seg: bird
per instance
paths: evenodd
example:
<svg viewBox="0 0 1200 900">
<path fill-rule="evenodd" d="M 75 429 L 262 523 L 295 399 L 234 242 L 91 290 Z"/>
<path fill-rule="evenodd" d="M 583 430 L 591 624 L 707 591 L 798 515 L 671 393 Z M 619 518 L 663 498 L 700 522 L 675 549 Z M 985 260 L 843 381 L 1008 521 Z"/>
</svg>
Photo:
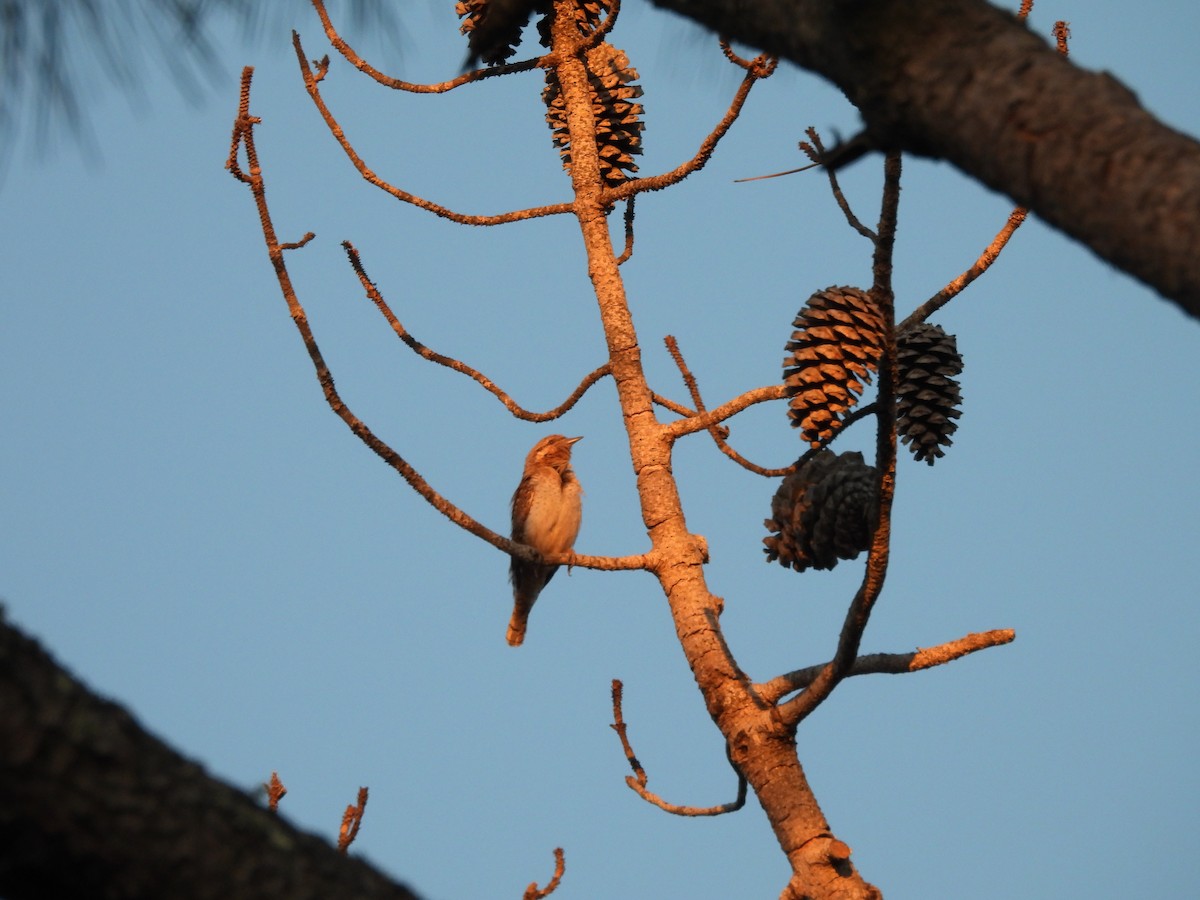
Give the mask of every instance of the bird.
<svg viewBox="0 0 1200 900">
<path fill-rule="evenodd" d="M 582 489 L 570 465 L 572 446 L 583 438 L 553 434 L 539 440 L 527 454 L 521 479 L 512 499 L 512 540 L 532 547 L 544 555 L 560 554 L 572 551 L 581 523 Z M 507 642 L 518 647 L 524 640 L 528 616 L 540 593 L 556 572 L 560 565 L 526 562 L 513 556 L 510 566 L 510 579 L 513 587 L 514 608 L 507 632 Z"/>
</svg>

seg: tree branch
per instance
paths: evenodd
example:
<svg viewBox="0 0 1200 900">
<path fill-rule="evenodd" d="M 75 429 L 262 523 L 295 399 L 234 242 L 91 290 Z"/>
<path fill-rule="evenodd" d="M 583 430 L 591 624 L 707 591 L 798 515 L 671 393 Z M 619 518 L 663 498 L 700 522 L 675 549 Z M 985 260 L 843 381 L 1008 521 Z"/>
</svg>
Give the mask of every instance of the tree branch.
<svg viewBox="0 0 1200 900">
<path fill-rule="evenodd" d="M 395 187 L 382 179 L 368 167 L 352 146 L 340 125 L 326 104 L 318 86 L 323 77 L 328 57 L 315 75 L 306 56 L 298 33 L 293 31 L 293 44 L 307 92 L 325 122 L 328 129 L 362 177 L 371 184 L 400 200 L 460 224 L 488 226 L 571 212 L 572 204 L 564 203 L 525 209 L 497 215 L 469 215 L 460 213 Z"/>
<path fill-rule="evenodd" d="M 349 241 L 343 241 L 342 245 L 356 274 L 369 298 L 385 318 L 396 334 L 409 348 L 428 361 L 444 366 L 471 378 L 496 397 L 516 418 L 533 422 L 544 422 L 559 418 L 575 404 L 591 386 L 611 372 L 610 364 L 604 363 L 587 375 L 563 403 L 544 413 L 531 412 L 520 406 L 504 391 L 479 371 L 457 360 L 435 352 L 413 337 L 395 315 L 373 281 L 368 277 L 358 252 Z"/>
<path fill-rule="evenodd" d="M 946 160 L 985 185 L 1003 193 L 1085 245 L 1102 258 L 1176 301 L 1189 315 L 1200 317 L 1200 165 L 1200 143 L 1162 124 L 1142 108 L 1133 93 L 1109 75 L 1078 69 L 1007 13 L 982 0 L 929 0 L 919 3 L 867 0 L 835 4 L 818 0 L 653 0 L 656 5 L 683 14 L 726 36 L 778 55 L 831 80 L 860 109 L 873 145 Z"/>
<path fill-rule="evenodd" d="M 1012 628 L 971 634 L 943 644 L 906 653 L 881 653 L 858 656 L 845 677 L 872 674 L 902 674 L 919 671 L 948 663 L 984 649 L 1011 643 L 1015 638 L 1015 632 Z M 790 693 L 808 687 L 829 663 L 823 663 L 786 673 L 754 687 L 764 703 L 774 704 Z"/>
<path fill-rule="evenodd" d="M 710 817 L 740 810 L 745 804 L 748 786 L 746 778 L 738 771 L 738 787 L 736 800 L 711 807 L 699 807 L 678 805 L 667 802 L 647 788 L 648 777 L 642 765 L 635 755 L 627 734 L 627 725 L 623 718 L 622 705 L 623 683 L 616 678 L 612 682 L 613 715 L 614 720 L 610 727 L 618 734 L 627 760 L 635 775 L 626 777 L 626 783 L 632 790 L 649 803 L 671 814 L 687 817 Z"/>
<path fill-rule="evenodd" d="M 41 900 L 52 897 L 120 897 L 124 900 L 256 900 L 417 900 L 415 895 L 358 859 L 345 857 L 319 837 L 302 832 L 243 793 L 209 776 L 201 767 L 146 732 L 126 710 L 95 695 L 61 668 L 36 642 L 0 619 L 0 856 L 0 894 L 9 900 Z"/>
</svg>

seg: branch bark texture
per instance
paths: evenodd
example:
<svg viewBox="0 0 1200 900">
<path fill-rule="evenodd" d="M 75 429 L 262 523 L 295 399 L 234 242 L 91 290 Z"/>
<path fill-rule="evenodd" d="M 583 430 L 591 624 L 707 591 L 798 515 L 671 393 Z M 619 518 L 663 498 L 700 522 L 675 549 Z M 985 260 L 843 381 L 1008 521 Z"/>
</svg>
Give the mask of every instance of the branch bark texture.
<svg viewBox="0 0 1200 900">
<path fill-rule="evenodd" d="M 1011 15 L 981 0 L 927 0 L 918 4 L 892 0 L 652 0 L 657 6 L 678 12 L 726 36 L 776 54 L 832 81 L 860 109 L 872 145 L 946 160 L 985 185 L 1002 192 L 1120 268 L 1179 304 L 1190 316 L 1200 316 L 1200 144 L 1160 122 L 1142 108 L 1134 94 L 1108 74 L 1084 71 L 1065 59 Z"/>
<path fill-rule="evenodd" d="M 416 900 L 416 896 L 359 860 L 344 857 L 318 837 L 299 831 L 240 792 L 208 776 L 203 769 L 149 734 L 123 708 L 97 697 L 65 671 L 32 639 L 0 620 L 0 895 L 9 900 L 50 900 L 87 897 L 132 900 L 274 900 L 278 898 Z"/>
</svg>

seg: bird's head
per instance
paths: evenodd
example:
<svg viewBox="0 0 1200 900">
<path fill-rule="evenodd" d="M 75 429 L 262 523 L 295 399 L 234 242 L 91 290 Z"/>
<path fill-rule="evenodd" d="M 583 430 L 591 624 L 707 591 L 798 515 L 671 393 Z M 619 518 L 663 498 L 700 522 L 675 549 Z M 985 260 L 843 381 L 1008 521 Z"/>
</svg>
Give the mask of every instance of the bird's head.
<svg viewBox="0 0 1200 900">
<path fill-rule="evenodd" d="M 571 437 L 556 434 L 544 437 L 533 447 L 526 459 L 526 468 L 542 466 L 551 467 L 561 472 L 569 467 L 572 447 L 583 436 Z"/>
</svg>

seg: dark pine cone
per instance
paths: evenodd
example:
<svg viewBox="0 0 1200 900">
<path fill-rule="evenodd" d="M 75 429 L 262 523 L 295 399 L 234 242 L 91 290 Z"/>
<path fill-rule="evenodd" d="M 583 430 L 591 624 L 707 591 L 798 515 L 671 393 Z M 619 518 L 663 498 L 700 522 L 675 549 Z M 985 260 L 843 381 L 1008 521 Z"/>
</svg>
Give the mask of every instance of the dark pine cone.
<svg viewBox="0 0 1200 900">
<path fill-rule="evenodd" d="M 877 511 L 877 470 L 865 463 L 861 452 L 847 452 L 837 455 L 825 448 L 782 481 L 772 501 L 772 518 L 765 521 L 765 526 L 773 533 L 764 539 L 767 562 L 775 560 L 798 571 L 809 569 L 832 569 L 840 559 L 852 559 L 869 547 Z"/>
<path fill-rule="evenodd" d="M 904 444 L 908 445 L 915 458 L 931 465 L 944 454 L 942 447 L 952 445 L 951 435 L 958 427 L 954 420 L 960 417 L 961 392 L 956 376 L 963 371 L 963 360 L 957 349 L 955 336 L 947 334 L 938 324 L 921 323 L 902 335 L 897 342 L 897 430 Z"/>
</svg>

